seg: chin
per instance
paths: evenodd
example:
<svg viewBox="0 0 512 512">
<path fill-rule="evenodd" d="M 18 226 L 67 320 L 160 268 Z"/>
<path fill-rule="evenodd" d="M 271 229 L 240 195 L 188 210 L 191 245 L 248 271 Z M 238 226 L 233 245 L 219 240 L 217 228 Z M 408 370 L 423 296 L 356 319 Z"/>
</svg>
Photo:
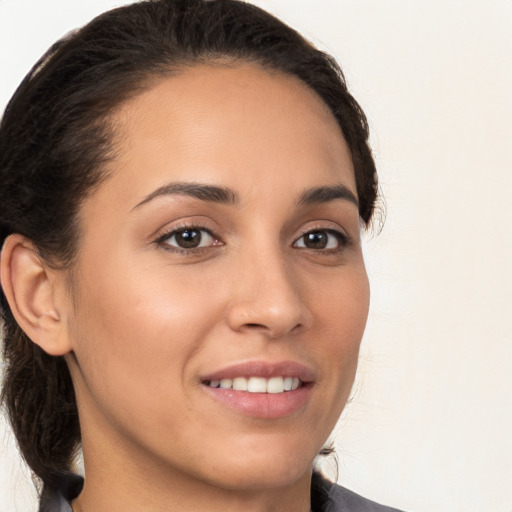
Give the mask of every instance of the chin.
<svg viewBox="0 0 512 512">
<path fill-rule="evenodd" d="M 219 461 L 213 469 L 212 484 L 230 490 L 256 491 L 265 489 L 269 490 L 283 488 L 292 485 L 303 478 L 310 479 L 314 460 L 317 455 L 316 451 L 303 452 L 304 447 L 298 447 L 291 453 L 286 453 L 281 450 L 261 450 L 257 453 L 242 451 L 235 452 L 234 448 L 228 460 Z"/>
<path fill-rule="evenodd" d="M 264 490 L 281 489 L 292 486 L 297 482 L 304 478 L 311 479 L 312 464 L 306 467 L 286 468 L 280 467 L 278 463 L 274 468 L 253 468 L 243 469 L 239 468 L 235 471 L 226 473 L 224 478 L 220 481 L 218 473 L 214 482 L 211 482 L 214 486 L 228 490 L 232 490 L 250 492 L 256 492 Z"/>
</svg>

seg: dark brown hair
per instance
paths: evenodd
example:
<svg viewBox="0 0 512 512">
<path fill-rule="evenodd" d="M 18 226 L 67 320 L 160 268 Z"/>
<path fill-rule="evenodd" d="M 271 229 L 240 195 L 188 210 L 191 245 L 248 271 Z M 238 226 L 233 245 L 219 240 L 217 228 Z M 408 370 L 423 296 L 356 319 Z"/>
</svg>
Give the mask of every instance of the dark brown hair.
<svg viewBox="0 0 512 512">
<path fill-rule="evenodd" d="M 354 164 L 360 216 L 366 225 L 371 221 L 377 194 L 377 179 L 374 162 L 368 144 L 368 126 L 363 112 L 348 91 L 341 69 L 330 56 L 316 49 L 294 30 L 261 9 L 238 0 L 149 0 L 106 12 L 75 33 L 58 42 L 40 59 L 20 85 L 7 107 L 0 126 L 0 245 L 11 233 L 20 233 L 33 241 L 41 256 L 51 265 L 65 268 L 71 265 L 77 249 L 77 213 L 84 199 L 104 177 L 104 164 L 112 155 L 110 117 L 120 104 L 147 87 L 151 79 L 203 62 L 222 59 L 248 61 L 295 76 L 317 92 L 336 118 L 349 146 Z M 69 468 L 80 441 L 80 430 L 72 382 L 63 358 L 49 356 L 30 340 L 16 323 L 2 291 L 3 352 L 5 371 L 2 396 L 23 456 L 36 475 L 47 485 L 53 486 Z"/>
</svg>

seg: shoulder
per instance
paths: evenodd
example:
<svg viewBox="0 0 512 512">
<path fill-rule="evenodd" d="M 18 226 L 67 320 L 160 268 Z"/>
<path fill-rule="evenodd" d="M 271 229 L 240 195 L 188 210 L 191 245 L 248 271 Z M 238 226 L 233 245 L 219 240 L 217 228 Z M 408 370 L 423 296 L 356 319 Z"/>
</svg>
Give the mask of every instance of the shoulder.
<svg viewBox="0 0 512 512">
<path fill-rule="evenodd" d="M 363 497 L 350 490 L 335 484 L 333 484 L 329 494 L 332 504 L 332 512 L 353 512 L 401 512 L 397 509 L 379 504 Z"/>
<path fill-rule="evenodd" d="M 71 473 L 66 473 L 56 478 L 53 486 L 45 485 L 42 492 L 39 505 L 39 512 L 72 512 L 70 502 L 78 496 L 82 489 L 84 481 L 82 477 Z"/>
<path fill-rule="evenodd" d="M 397 509 L 382 505 L 363 497 L 356 493 L 339 485 L 333 483 L 327 480 L 321 475 L 315 473 L 313 477 L 313 483 L 312 496 L 316 496 L 316 500 L 320 507 L 312 508 L 316 512 L 402 512 Z"/>
</svg>

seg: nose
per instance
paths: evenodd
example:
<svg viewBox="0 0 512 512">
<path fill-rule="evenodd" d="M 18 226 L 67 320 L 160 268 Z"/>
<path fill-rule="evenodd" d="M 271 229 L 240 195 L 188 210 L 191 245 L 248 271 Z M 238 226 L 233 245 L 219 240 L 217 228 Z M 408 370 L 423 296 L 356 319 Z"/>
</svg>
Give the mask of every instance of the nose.
<svg viewBox="0 0 512 512">
<path fill-rule="evenodd" d="M 240 263 L 241 271 L 234 272 L 232 293 L 227 315 L 229 325 L 234 331 L 243 332 L 258 333 L 270 339 L 274 339 L 301 332 L 308 329 L 312 323 L 313 317 L 307 303 L 307 292 L 301 285 L 299 277 L 292 267 L 276 250 L 264 252 L 259 250 Z"/>
</svg>

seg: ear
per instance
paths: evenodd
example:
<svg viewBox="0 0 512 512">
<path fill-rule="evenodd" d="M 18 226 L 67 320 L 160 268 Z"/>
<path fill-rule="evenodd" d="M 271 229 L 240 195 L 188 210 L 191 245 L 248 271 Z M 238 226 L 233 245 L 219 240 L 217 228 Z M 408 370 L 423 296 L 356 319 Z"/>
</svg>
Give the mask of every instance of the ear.
<svg viewBox="0 0 512 512">
<path fill-rule="evenodd" d="M 50 355 L 63 355 L 72 351 L 56 296 L 62 296 L 57 292 L 57 288 L 62 287 L 64 277 L 61 272 L 54 271 L 44 264 L 31 241 L 19 234 L 13 234 L 6 238 L 2 249 L 0 263 L 0 276 L 2 288 L 14 317 L 18 324 L 28 337 Z"/>
</svg>

